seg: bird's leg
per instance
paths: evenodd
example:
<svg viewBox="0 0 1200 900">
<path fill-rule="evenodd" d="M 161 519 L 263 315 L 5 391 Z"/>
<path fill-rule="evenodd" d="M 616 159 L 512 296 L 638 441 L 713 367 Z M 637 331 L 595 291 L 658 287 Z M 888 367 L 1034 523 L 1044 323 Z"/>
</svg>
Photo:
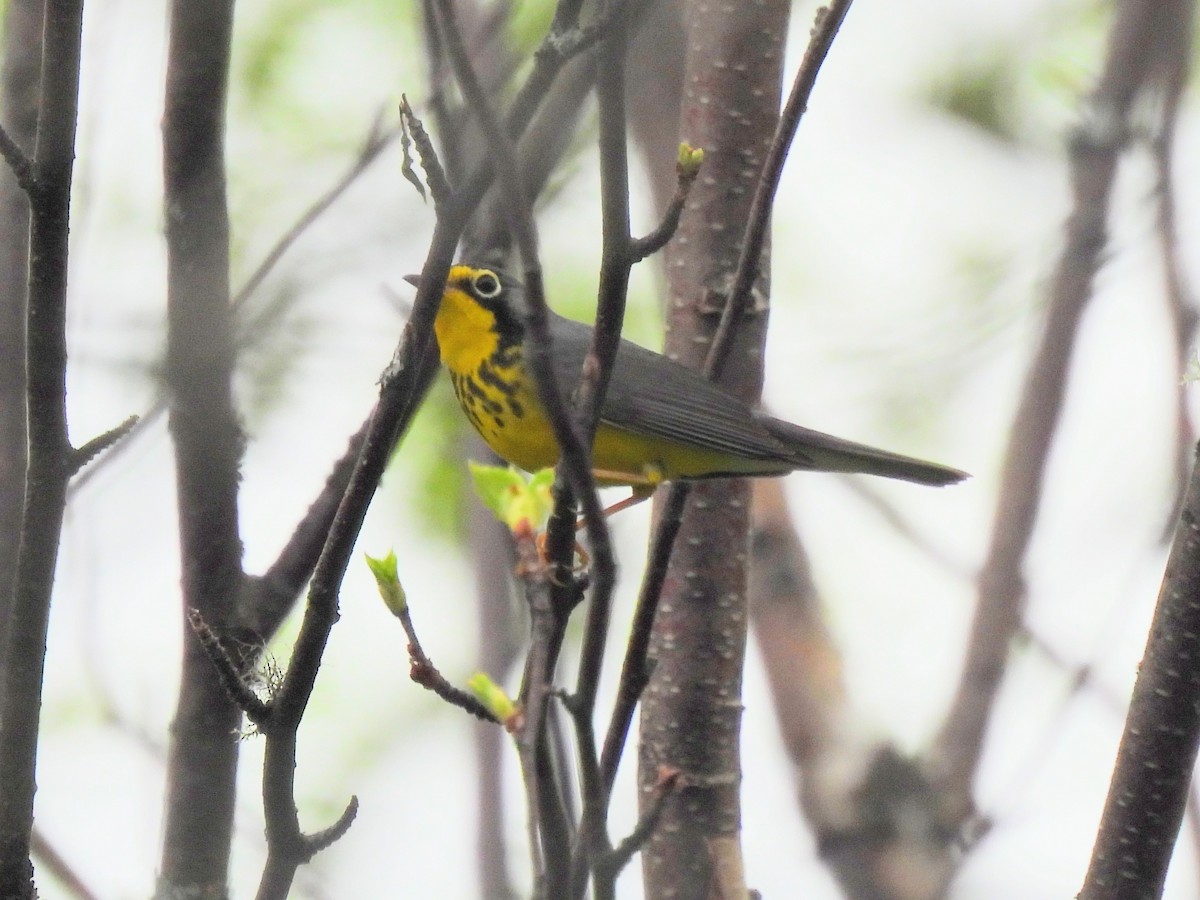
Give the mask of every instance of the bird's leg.
<svg viewBox="0 0 1200 900">
<path fill-rule="evenodd" d="M 656 489 L 656 485 L 632 485 L 630 496 L 605 508 L 602 513 L 607 518 L 621 511 L 637 505 L 652 497 Z M 577 531 L 585 526 L 585 522 L 582 518 L 577 522 Z"/>
<path fill-rule="evenodd" d="M 630 496 L 604 509 L 602 514 L 607 518 L 623 510 L 641 503 L 650 498 L 658 487 L 664 480 L 661 466 L 652 463 L 646 465 L 641 473 L 634 477 L 627 473 L 595 469 L 593 475 L 598 483 L 605 482 L 630 485 L 631 490 Z M 576 526 L 577 530 L 582 529 L 586 523 L 581 517 Z"/>
<path fill-rule="evenodd" d="M 607 518 L 618 512 L 636 505 L 651 497 L 656 490 L 655 486 L 649 485 L 631 486 L 632 492 L 630 496 L 602 510 L 602 515 Z M 586 569 L 590 561 L 590 556 L 586 550 L 580 543 L 576 542 L 575 551 L 579 559 L 579 569 Z M 582 531 L 586 526 L 586 518 L 580 517 L 577 521 L 575 527 L 576 531 Z"/>
</svg>

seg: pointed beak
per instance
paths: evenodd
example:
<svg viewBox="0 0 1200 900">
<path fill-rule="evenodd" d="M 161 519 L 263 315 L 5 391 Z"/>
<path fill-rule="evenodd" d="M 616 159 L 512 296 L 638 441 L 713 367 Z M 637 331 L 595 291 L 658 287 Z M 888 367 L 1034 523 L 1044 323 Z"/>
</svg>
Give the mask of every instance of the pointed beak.
<svg viewBox="0 0 1200 900">
<path fill-rule="evenodd" d="M 420 274 L 410 274 L 403 276 L 403 280 L 407 282 L 415 287 L 419 287 L 420 281 Z"/>
</svg>

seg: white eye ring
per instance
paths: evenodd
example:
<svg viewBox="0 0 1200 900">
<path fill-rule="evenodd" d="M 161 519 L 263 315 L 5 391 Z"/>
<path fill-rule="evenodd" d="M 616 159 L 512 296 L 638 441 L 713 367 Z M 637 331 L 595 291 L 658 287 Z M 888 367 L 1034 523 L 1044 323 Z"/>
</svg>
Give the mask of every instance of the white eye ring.
<svg viewBox="0 0 1200 900">
<path fill-rule="evenodd" d="M 494 273 L 485 270 L 475 276 L 472 285 L 477 295 L 484 299 L 491 299 L 496 297 L 501 293 L 502 287 L 500 281 Z"/>
</svg>

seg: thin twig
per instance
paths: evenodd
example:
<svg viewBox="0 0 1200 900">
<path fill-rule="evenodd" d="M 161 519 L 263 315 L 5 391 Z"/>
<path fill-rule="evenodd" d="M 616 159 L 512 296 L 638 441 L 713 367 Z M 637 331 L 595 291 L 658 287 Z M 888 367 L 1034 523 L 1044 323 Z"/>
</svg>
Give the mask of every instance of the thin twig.
<svg viewBox="0 0 1200 900">
<path fill-rule="evenodd" d="M 571 33 L 577 20 L 582 0 L 559 0 L 550 30 L 535 55 L 533 69 L 511 103 L 505 121 L 505 130 L 511 140 L 517 140 L 528 126 L 549 89 L 565 63 L 587 47 L 582 41 L 563 41 L 562 35 Z M 473 206 L 492 183 L 494 172 L 489 161 L 486 157 L 479 167 L 460 187 L 455 203 Z M 629 16 L 637 16 L 651 0 L 622 0 L 614 5 L 614 12 L 627 10 Z"/>
<path fill-rule="evenodd" d="M 759 263 L 770 223 L 770 214 L 786 158 L 814 87 L 817 76 L 853 0 L 832 0 L 828 7 L 818 10 L 808 45 L 780 117 L 754 196 L 731 288 L 705 364 L 705 371 L 711 378 L 719 375 L 733 347 L 738 324 L 751 307 L 752 289 L 758 274 Z"/>
<path fill-rule="evenodd" d="M 529 201 L 523 186 L 513 143 L 497 119 L 475 73 L 459 29 L 453 4 L 446 0 L 439 0 L 436 6 L 441 21 L 443 41 L 463 94 L 490 144 L 493 165 L 497 168 L 499 189 L 506 194 L 510 223 L 523 263 L 525 297 L 529 308 L 528 326 L 531 332 L 527 354 L 538 385 L 539 397 L 551 422 L 560 451 L 560 463 L 569 483 L 583 505 L 589 528 L 604 529 L 599 501 L 593 498 L 594 518 L 588 515 L 586 493 L 596 493 L 591 471 L 589 450 L 575 428 L 564 399 L 553 377 L 552 351 L 548 315 L 538 254 L 536 230 Z"/>
<path fill-rule="evenodd" d="M 519 162 L 522 182 L 531 198 L 541 193 L 554 169 L 568 147 L 573 124 L 585 108 L 584 100 L 600 70 L 595 52 L 564 72 L 522 143 Z M 508 257 L 512 239 L 507 222 L 507 199 L 498 191 L 486 209 L 476 216 L 464 240 L 467 258 L 500 261 Z M 546 615 L 533 625 L 535 635 L 548 634 L 549 647 L 539 647 L 525 672 L 545 669 L 544 659 L 557 660 L 567 615 L 583 594 L 575 579 L 563 572 L 563 586 L 551 600 L 549 609 L 557 611 L 556 615 Z M 551 800 L 543 790 L 540 794 L 540 816 L 547 816 L 568 803 L 572 795 L 570 781 L 561 778 L 567 767 L 556 765 L 549 775 L 560 779 L 561 802 Z M 574 514 L 555 519 L 562 525 L 554 533 L 561 538 L 561 553 L 552 539 L 548 544 L 548 559 L 561 558 L 574 544 Z M 474 134 L 461 114 L 451 117 L 448 110 L 442 109 L 440 114 L 445 121 L 452 123 L 451 133 L 442 135 L 443 143 L 458 144 L 462 134 Z M 623 24 L 632 32 L 641 24 L 646 3 L 633 4 Z M 495 837 L 484 841 L 481 847 L 485 864 L 499 857 Z M 531 679 L 527 676 L 522 682 L 522 696 L 528 704 Z M 438 46 L 439 60 L 444 60 L 440 36 L 431 28 Z M 494 791 L 485 787 L 486 803 L 493 803 Z M 578 735 L 581 747 L 594 742 L 590 737 Z M 541 782 L 543 767 L 535 765 L 533 775 Z M 553 725 L 552 706 L 548 710 L 548 727 Z M 561 830 L 558 825 L 550 825 L 550 834 Z M 538 610 L 539 602 L 530 600 L 531 609 Z M 556 733 L 549 727 L 548 738 L 552 740 Z M 427 2 L 428 14 L 432 19 L 432 4 Z M 523 763 L 523 769 L 528 772 L 532 766 Z M 610 18 L 609 13 L 600 13 L 603 18 Z"/>
<path fill-rule="evenodd" d="M 254 590 L 246 592 L 246 601 L 239 606 L 239 622 L 266 641 L 272 635 L 294 604 L 301 589 L 311 575 L 333 518 L 363 444 L 370 420 L 370 415 L 349 442 L 348 449 L 334 465 L 323 489 L 294 530 L 290 539 L 275 561 L 262 577 L 254 582 Z M 398 430 L 393 439 L 398 442 L 418 405 L 427 392 L 437 372 L 437 361 L 435 355 L 427 354 L 418 364 L 405 410 L 400 412 Z M 416 141 L 423 165 L 430 172 L 431 184 L 437 183 L 435 198 L 450 188 L 449 184 L 437 177 L 442 169 L 436 153 L 419 120 L 405 101 L 401 111 L 411 129 L 422 137 Z M 347 185 L 353 180 L 348 174 L 338 183 Z M 375 143 L 368 137 L 367 148 Z M 330 196 L 340 189 L 336 185 Z"/>
<path fill-rule="evenodd" d="M 283 232 L 232 298 L 231 302 L 236 312 L 240 314 L 250 299 L 286 254 L 299 240 L 345 193 L 396 138 L 399 132 L 395 130 L 382 133 L 378 117 L 369 128 L 359 152 L 346 171 L 324 192 Z M 68 498 L 72 497 L 113 460 L 135 444 L 137 438 L 159 421 L 167 408 L 167 398 L 163 396 L 155 401 L 138 419 L 125 440 L 72 481 L 68 489 Z M 302 585 L 302 580 L 292 592 L 293 600 Z M 338 493 L 344 489 L 344 481 Z"/>
<path fill-rule="evenodd" d="M 359 802 L 357 796 L 352 795 L 341 815 L 333 824 L 325 829 L 310 836 L 307 841 L 311 856 L 329 847 L 346 834 L 356 817 L 359 809 Z"/>
<path fill-rule="evenodd" d="M 631 269 L 637 258 L 632 250 L 625 103 L 625 78 L 628 31 L 615 19 L 597 58 L 596 90 L 599 104 L 599 134 L 601 177 L 602 251 L 595 326 L 577 394 L 578 424 L 591 445 L 620 345 Z M 593 862 L 596 900 L 610 900 L 614 890 L 612 871 L 595 865 L 612 850 L 606 822 L 609 792 L 604 789 L 594 732 L 594 712 L 608 635 L 615 573 L 606 530 L 601 536 L 603 544 L 589 531 L 594 551 L 599 545 L 608 556 L 606 565 L 593 568 L 594 584 L 586 622 L 575 691 L 571 706 L 575 726 L 583 806 L 579 847 Z M 573 894 L 581 894 L 580 864 L 572 862 Z"/>
<path fill-rule="evenodd" d="M 115 445 L 123 439 L 127 438 L 139 421 L 139 417 L 135 415 L 129 417 L 118 425 L 90 440 L 74 450 L 72 454 L 72 464 L 73 472 L 77 472 L 97 456 Z"/>
<path fill-rule="evenodd" d="M 462 126 L 463 118 L 459 109 L 452 110 L 447 100 L 447 69 L 432 0 L 421 0 L 422 14 L 423 44 L 429 67 L 429 93 L 426 99 L 426 104 L 433 114 L 436 130 L 441 138 L 445 168 L 456 181 L 463 175 L 466 167 L 465 154 L 468 148 L 465 132 Z"/>
<path fill-rule="evenodd" d="M 648 658 L 652 627 L 686 504 L 690 489 L 689 482 L 678 482 L 670 485 L 659 513 L 659 521 L 652 537 L 644 576 L 631 624 L 630 634 L 619 680 L 616 699 L 601 754 L 601 770 L 606 791 L 611 794 L 634 712 L 651 674 Z"/>
<path fill-rule="evenodd" d="M 405 606 L 397 615 L 408 638 L 408 652 L 410 659 L 410 679 L 431 691 L 453 705 L 457 706 L 479 719 L 497 724 L 504 724 L 477 699 L 472 694 L 457 688 L 446 679 L 424 651 L 414 626 L 409 608 Z"/>
<path fill-rule="evenodd" d="M 519 145 L 519 159 L 522 181 L 530 198 L 544 202 L 551 199 L 546 193 L 552 176 L 568 152 L 574 148 L 573 137 L 578 133 L 577 124 L 587 110 L 586 99 L 595 81 L 596 67 L 594 61 L 588 57 L 565 69 L 539 113 L 531 122 Z M 493 190 L 480 212 L 473 220 L 464 238 L 464 249 L 468 258 L 486 260 L 498 264 L 510 258 L 512 241 L 502 195 Z M 460 131 L 476 135 L 475 144 L 483 144 L 476 132 L 462 127 Z"/>
<path fill-rule="evenodd" d="M 598 861 L 598 867 L 602 868 L 605 879 L 612 881 L 646 843 L 652 834 L 665 808 L 667 800 L 679 784 L 681 771 L 673 769 L 660 770 L 659 780 L 649 806 L 642 812 L 633 830 L 605 857 Z"/>
<path fill-rule="evenodd" d="M 428 92 L 425 103 L 433 115 L 439 139 L 440 153 L 451 181 L 458 182 L 476 165 L 487 150 L 478 130 L 472 126 L 469 113 L 453 94 L 453 73 L 447 65 L 432 0 L 421 0 L 422 10 L 423 43 L 429 65 Z M 460 4 L 459 11 L 466 19 L 464 35 L 470 45 L 470 53 L 488 96 L 496 98 L 506 94 L 524 60 L 518 57 L 506 30 L 515 10 L 511 4 Z M 473 244 L 468 232 L 464 237 L 464 249 L 488 245 Z M 479 259 L 477 255 L 468 255 L 469 259 Z"/>
<path fill-rule="evenodd" d="M 200 610 L 193 608 L 187 611 L 187 619 L 197 639 L 207 655 L 229 697 L 246 715 L 251 722 L 259 725 L 266 720 L 270 711 L 268 704 L 259 697 L 246 681 L 243 674 L 244 669 L 235 661 L 222 642 L 205 621 Z"/>
<path fill-rule="evenodd" d="M 21 149 L 6 129 L 0 126 L 0 155 L 7 162 L 15 177 L 20 188 L 32 199 L 38 187 L 38 183 L 34 164 L 30 157 Z"/>
<path fill-rule="evenodd" d="M 559 880 L 557 863 L 553 873 L 547 873 L 547 859 L 558 861 L 549 848 L 564 842 L 564 830 L 554 828 L 556 818 L 546 814 L 558 808 L 558 793 L 544 763 L 547 756 L 545 733 L 546 708 L 553 665 L 565 626 L 556 615 L 546 568 L 537 557 L 537 550 L 531 541 L 517 540 L 517 571 L 523 573 L 523 585 L 530 616 L 530 644 L 521 686 L 520 699 L 525 718 L 521 728 L 515 735 L 527 807 L 527 838 L 536 888 L 534 897 L 555 897 L 548 886 L 551 881 L 557 886 Z"/>
<path fill-rule="evenodd" d="M 606 526 L 592 475 L 590 447 L 579 434 L 553 374 L 552 345 L 532 210 L 523 186 L 513 144 L 496 117 L 474 71 L 459 29 L 452 3 L 442 0 L 436 5 L 443 43 L 463 95 L 489 142 L 499 178 L 498 188 L 505 196 L 509 222 L 521 258 L 530 337 L 526 344 L 526 357 L 536 379 L 539 399 L 551 424 L 559 450 L 559 471 L 580 503 L 592 543 L 595 578 L 611 586 L 615 570 Z M 529 668 L 531 682 L 521 743 L 525 778 L 531 777 L 528 761 L 537 759 L 544 737 L 546 687 L 552 675 L 554 658 L 545 658 L 540 665 Z M 570 871 L 566 861 L 533 849 L 535 869 L 556 864 L 556 869 L 543 868 L 546 890 L 557 897 L 555 886 Z M 570 494 L 560 490 L 552 528 L 560 534 L 570 513 Z M 561 570 L 568 567 L 571 547 L 556 539 L 550 544 L 552 565 Z M 561 835 L 549 833 L 551 823 L 541 819 L 541 838 L 547 845 L 562 843 Z M 545 803 L 548 785 L 542 784 L 536 792 L 536 808 Z M 544 640 L 557 648 L 561 642 L 547 633 Z M 553 608 L 542 614 L 555 615 Z"/>
<path fill-rule="evenodd" d="M 346 171 L 300 215 L 297 219 L 277 240 L 233 297 L 232 302 L 235 309 L 240 309 L 262 284 L 287 252 L 341 197 L 398 137 L 399 128 L 384 129 L 383 125 L 384 111 L 380 110 L 372 122 L 356 156 Z"/>
<path fill-rule="evenodd" d="M 640 261 L 656 253 L 666 245 L 677 230 L 686 201 L 700 170 L 695 166 L 686 166 L 682 162 L 677 165 L 677 174 L 675 191 L 659 225 L 651 232 L 633 242 L 631 249 L 635 261 Z"/>
<path fill-rule="evenodd" d="M 268 569 L 260 576 L 249 581 L 238 604 L 234 627 L 253 633 L 264 646 L 270 641 L 289 612 L 293 609 L 304 586 L 310 577 L 357 459 L 361 452 L 369 422 L 369 418 L 350 439 L 343 454 L 334 464 L 321 490 L 294 528 L 288 540 Z M 417 375 L 416 391 L 423 396 L 422 381 L 430 381 L 436 368 L 430 365 L 428 375 Z"/>
</svg>

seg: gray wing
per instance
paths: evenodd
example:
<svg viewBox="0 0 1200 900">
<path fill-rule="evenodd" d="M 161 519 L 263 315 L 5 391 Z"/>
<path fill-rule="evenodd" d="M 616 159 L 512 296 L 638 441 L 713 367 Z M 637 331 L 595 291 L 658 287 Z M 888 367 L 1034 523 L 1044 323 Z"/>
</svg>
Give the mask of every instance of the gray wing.
<svg viewBox="0 0 1200 900">
<path fill-rule="evenodd" d="M 938 486 L 956 483 L 968 475 L 958 470 L 846 440 L 779 420 L 757 411 L 692 370 L 628 341 L 620 342 L 612 383 L 601 412 L 602 421 L 613 426 L 714 451 L 733 453 L 745 458 L 779 461 L 800 469 L 862 473 Z M 551 323 L 557 377 L 562 386 L 572 392 L 578 384 L 580 370 L 591 341 L 591 328 L 555 315 Z"/>
<path fill-rule="evenodd" d="M 703 375 L 629 341 L 621 340 L 612 380 L 601 411 L 601 421 L 616 427 L 706 449 L 737 454 L 752 458 L 788 460 L 802 466 L 793 451 L 771 435 L 747 404 L 707 380 Z M 564 389 L 574 392 L 591 339 L 591 327 L 554 315 L 551 324 L 556 375 Z"/>
</svg>

